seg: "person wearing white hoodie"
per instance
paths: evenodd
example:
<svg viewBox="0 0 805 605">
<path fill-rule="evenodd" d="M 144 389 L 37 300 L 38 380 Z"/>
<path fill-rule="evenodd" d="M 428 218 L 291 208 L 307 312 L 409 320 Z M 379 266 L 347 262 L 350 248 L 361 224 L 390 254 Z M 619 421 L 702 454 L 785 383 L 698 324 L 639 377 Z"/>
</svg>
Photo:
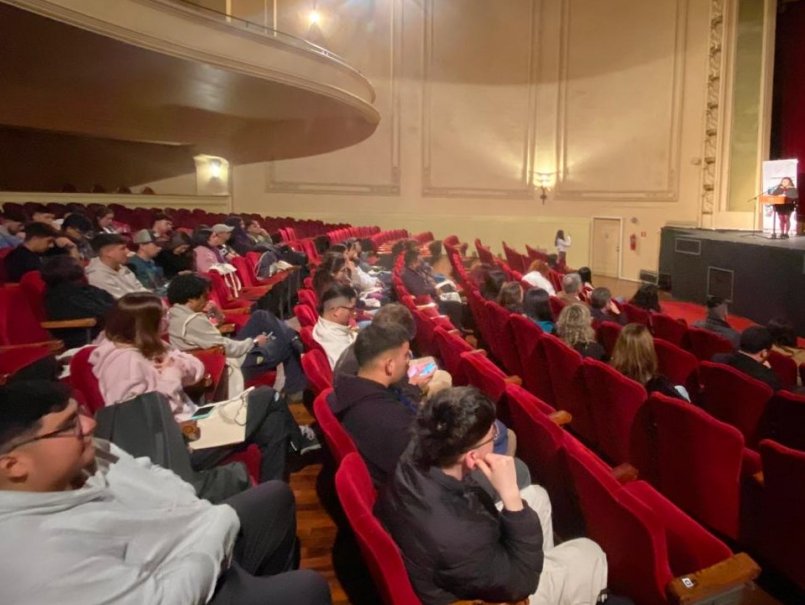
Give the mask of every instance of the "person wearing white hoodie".
<svg viewBox="0 0 805 605">
<path fill-rule="evenodd" d="M 68 387 L 55 381 L 22 381 L 0 388 L 0 561 L 0 601 L 6 605 L 40 605 L 47 602 L 65 605 L 115 604 L 120 605 L 263 604 L 327 605 L 331 600 L 325 579 L 312 571 L 291 571 L 296 564 L 295 512 L 291 490 L 280 482 L 266 482 L 216 506 L 196 497 L 193 488 L 170 471 L 152 464 L 147 458 L 135 459 L 107 441 L 93 439 L 94 420 L 81 415 Z"/>
<path fill-rule="evenodd" d="M 148 291 L 139 281 L 131 270 L 124 265 L 129 257 L 125 239 L 120 235 L 102 233 L 93 238 L 91 244 L 98 257 L 92 259 L 85 270 L 89 284 L 104 290 L 117 299 L 129 293 L 142 292 Z"/>
</svg>

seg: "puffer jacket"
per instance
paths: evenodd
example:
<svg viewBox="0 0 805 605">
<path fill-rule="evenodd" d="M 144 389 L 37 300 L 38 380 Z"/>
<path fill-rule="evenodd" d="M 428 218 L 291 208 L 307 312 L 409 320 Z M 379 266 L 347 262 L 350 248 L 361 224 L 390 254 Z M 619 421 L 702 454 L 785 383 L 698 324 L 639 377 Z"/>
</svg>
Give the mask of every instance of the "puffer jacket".
<svg viewBox="0 0 805 605">
<path fill-rule="evenodd" d="M 413 586 L 424 605 L 442 605 L 461 599 L 480 599 L 492 602 L 516 601 L 536 592 L 543 565 L 542 532 L 538 515 L 524 502 L 523 510 L 498 512 L 490 496 L 469 477 L 462 481 L 447 475 L 438 468 L 423 469 L 416 466 L 410 448 L 402 457 L 391 480 L 387 483 L 376 504 L 375 512 L 401 549 L 406 567 Z"/>
</svg>

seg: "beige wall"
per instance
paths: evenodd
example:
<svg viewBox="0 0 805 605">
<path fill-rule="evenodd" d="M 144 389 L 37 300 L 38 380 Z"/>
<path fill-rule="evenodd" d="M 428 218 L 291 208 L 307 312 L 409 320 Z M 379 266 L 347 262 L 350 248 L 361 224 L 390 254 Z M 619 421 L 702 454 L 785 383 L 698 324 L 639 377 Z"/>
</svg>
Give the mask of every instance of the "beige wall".
<svg viewBox="0 0 805 605">
<path fill-rule="evenodd" d="M 454 232 L 464 240 L 479 237 L 498 251 L 502 240 L 521 248 L 525 242 L 550 248 L 556 229 L 563 228 L 575 237 L 568 259 L 572 265 L 589 264 L 592 217 L 623 218 L 622 277 L 636 278 L 640 269 L 657 267 L 660 228 L 667 223 L 700 224 L 710 5 L 700 0 L 523 0 L 380 0 L 369 4 L 318 2 L 322 24 L 311 32 L 304 21 L 306 2 L 278 0 L 278 29 L 291 33 L 314 36 L 367 75 L 375 87 L 382 122 L 373 136 L 354 147 L 310 158 L 234 167 L 232 201 L 238 210 L 430 231 L 441 237 Z M 554 183 L 544 206 L 533 191 L 534 172 L 553 172 Z M 156 183 L 157 190 L 183 188 L 190 180 Z M 638 235 L 637 251 L 629 250 L 629 235 Z"/>
</svg>

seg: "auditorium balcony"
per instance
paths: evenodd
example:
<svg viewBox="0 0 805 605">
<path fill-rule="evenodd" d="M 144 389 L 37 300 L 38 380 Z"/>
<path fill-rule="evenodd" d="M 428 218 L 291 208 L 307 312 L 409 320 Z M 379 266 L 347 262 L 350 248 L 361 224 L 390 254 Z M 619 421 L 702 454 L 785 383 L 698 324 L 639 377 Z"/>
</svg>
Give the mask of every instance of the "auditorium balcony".
<svg viewBox="0 0 805 605">
<path fill-rule="evenodd" d="M 86 162 L 121 163 L 121 183 L 143 183 L 193 171 L 192 156 L 202 154 L 226 157 L 233 165 L 315 155 L 352 145 L 372 135 L 379 121 L 374 89 L 366 77 L 335 54 L 308 41 L 183 0 L 1 0 L 0 4 L 0 67 L 4 86 L 0 101 L 0 141 L 16 150 L 2 155 L 8 173 L 22 179 L 25 162 L 17 160 L 21 170 L 12 170 L 9 164 L 35 150 L 40 162 L 49 160 L 41 149 L 51 150 L 58 165 L 66 149 Z M 26 190 L 25 183 L 6 182 L 5 176 L 0 185 L 5 190 Z M 80 180 L 73 169 L 71 178 Z"/>
</svg>

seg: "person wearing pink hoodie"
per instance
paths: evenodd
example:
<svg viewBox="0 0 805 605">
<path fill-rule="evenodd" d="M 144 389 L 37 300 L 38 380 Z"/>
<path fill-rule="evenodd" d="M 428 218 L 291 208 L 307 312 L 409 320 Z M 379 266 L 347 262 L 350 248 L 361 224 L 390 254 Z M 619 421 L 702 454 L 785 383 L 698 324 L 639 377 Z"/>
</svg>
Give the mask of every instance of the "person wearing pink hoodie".
<svg viewBox="0 0 805 605">
<path fill-rule="evenodd" d="M 201 380 L 204 375 L 204 366 L 197 358 L 171 348 L 160 336 L 163 319 L 163 307 L 160 299 L 152 293 L 131 293 L 119 299 L 107 317 L 103 340 L 90 356 L 90 362 L 106 405 L 113 405 L 156 390 L 167 397 L 175 419 L 179 422 L 190 419 L 197 407 L 184 391 L 185 387 Z M 243 448 L 250 443 L 258 445 L 262 454 L 261 481 L 285 478 L 285 461 L 289 449 L 301 454 L 305 451 L 306 440 L 281 396 L 270 387 L 260 387 L 249 394 L 247 403 L 246 436 L 243 444 L 205 449 L 192 453 L 193 466 L 198 470 L 207 469 L 218 464 L 235 449 Z"/>
</svg>

